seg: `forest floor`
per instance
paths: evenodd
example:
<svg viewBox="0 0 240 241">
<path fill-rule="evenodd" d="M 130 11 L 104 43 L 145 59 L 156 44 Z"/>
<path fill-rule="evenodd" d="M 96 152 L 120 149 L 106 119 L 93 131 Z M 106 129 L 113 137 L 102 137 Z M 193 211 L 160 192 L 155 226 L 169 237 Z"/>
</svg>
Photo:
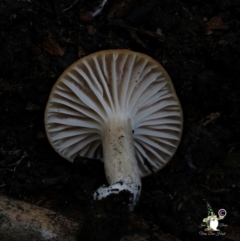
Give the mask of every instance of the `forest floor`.
<svg viewBox="0 0 240 241">
<path fill-rule="evenodd" d="M 80 221 L 80 240 L 91 241 L 109 240 L 113 241 L 136 240 L 176 241 L 211 240 L 240 241 L 240 235 L 240 97 L 240 0 L 234 0 L 138 0 L 124 0 L 108 1 L 99 15 L 92 19 L 91 14 L 99 5 L 100 1 L 74 0 L 51 1 L 47 0 L 6 0 L 0 2 L 0 64 L 1 68 L 0 85 L 0 191 L 6 195 L 56 211 Z M 129 213 L 125 207 L 111 199 L 97 204 L 92 201 L 92 195 L 96 189 L 106 181 L 102 163 L 87 161 L 74 165 L 60 157 L 50 145 L 46 137 L 43 119 L 45 107 L 52 87 L 63 71 L 75 61 L 84 56 L 103 49 L 128 49 L 149 55 L 161 63 L 170 75 L 184 112 L 184 127 L 182 140 L 177 152 L 168 165 L 154 175 L 142 179 L 142 193 L 138 204 L 133 212 Z M 224 223 L 227 227 L 219 226 L 221 231 L 209 236 L 201 225 L 208 214 L 205 199 L 209 202 L 216 215 L 221 207 L 227 211 L 227 216 L 219 223 Z"/>
</svg>

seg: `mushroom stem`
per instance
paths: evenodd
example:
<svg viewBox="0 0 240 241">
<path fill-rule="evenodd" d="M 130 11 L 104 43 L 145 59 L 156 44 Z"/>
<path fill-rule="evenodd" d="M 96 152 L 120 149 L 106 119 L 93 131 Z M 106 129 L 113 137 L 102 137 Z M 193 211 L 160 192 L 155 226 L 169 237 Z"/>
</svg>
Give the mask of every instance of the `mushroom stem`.
<svg viewBox="0 0 240 241">
<path fill-rule="evenodd" d="M 138 164 L 136 158 L 133 138 L 133 134 L 131 122 L 130 118 L 126 116 L 126 114 L 121 113 L 116 115 L 112 116 L 106 120 L 105 125 L 103 129 L 102 136 L 102 140 L 104 163 L 105 173 L 110 187 L 103 186 L 98 189 L 94 194 L 94 199 L 99 200 L 111 194 L 116 194 L 124 190 L 128 191 L 132 194 L 129 205 L 131 211 L 137 202 L 141 191 L 141 179 L 139 173 Z"/>
</svg>

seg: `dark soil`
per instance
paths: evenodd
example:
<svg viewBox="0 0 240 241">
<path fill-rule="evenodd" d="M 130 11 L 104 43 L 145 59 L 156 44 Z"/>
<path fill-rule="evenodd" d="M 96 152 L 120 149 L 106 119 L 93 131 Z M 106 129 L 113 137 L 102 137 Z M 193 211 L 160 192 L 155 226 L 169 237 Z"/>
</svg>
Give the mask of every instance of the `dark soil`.
<svg viewBox="0 0 240 241">
<path fill-rule="evenodd" d="M 132 235 L 129 240 L 153 240 L 180 240 L 184 241 L 201 240 L 216 240 L 239 241 L 240 217 L 240 37 L 240 0 L 234 0 L 138 0 L 108 1 L 100 15 L 92 19 L 90 14 L 100 3 L 99 1 L 75 0 L 52 1 L 48 0 L 6 0 L 0 2 L 0 64 L 1 68 L 0 87 L 0 190 L 7 195 L 54 210 L 83 221 L 79 231 L 79 240 L 119 240 L 124 236 Z M 122 203 L 124 197 L 113 197 L 98 203 L 93 203 L 92 194 L 101 185 L 106 182 L 102 163 L 86 160 L 75 165 L 68 162 L 56 154 L 46 138 L 43 120 L 45 107 L 51 88 L 65 68 L 81 57 L 100 50 L 125 48 L 147 54 L 160 62 L 168 72 L 173 82 L 184 112 L 184 128 L 182 140 L 177 152 L 167 166 L 153 176 L 143 178 L 142 194 L 134 212 L 130 213 Z M 223 235 L 201 235 L 205 228 L 200 226 L 208 215 L 204 199 L 208 201 L 216 214 L 221 207 L 227 211 L 227 216 L 219 222 L 229 226 L 220 228 Z"/>
</svg>

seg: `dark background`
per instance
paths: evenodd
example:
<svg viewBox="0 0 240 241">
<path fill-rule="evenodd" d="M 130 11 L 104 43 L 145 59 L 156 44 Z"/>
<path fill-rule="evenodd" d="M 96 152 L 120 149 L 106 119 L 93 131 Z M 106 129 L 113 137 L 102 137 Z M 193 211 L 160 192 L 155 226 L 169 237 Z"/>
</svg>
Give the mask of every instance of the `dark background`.
<svg viewBox="0 0 240 241">
<path fill-rule="evenodd" d="M 240 240 L 240 104 L 240 0 L 234 0 L 160 0 L 136 0 L 108 1 L 100 15 L 92 19 L 91 14 L 101 2 L 96 1 L 78 0 L 63 0 L 59 1 L 43 0 L 1 0 L 0 5 L 0 131 L 0 191 L 9 196 L 60 212 L 70 217 L 80 220 L 79 234 L 80 240 L 157 240 L 168 241 L 217 240 L 236 241 Z M 46 103 L 52 87 L 64 69 L 81 57 L 100 50 L 125 48 L 148 54 L 162 64 L 171 77 L 184 112 L 184 127 L 182 140 L 177 152 L 168 165 L 153 176 L 143 178 L 142 194 L 134 212 L 130 213 L 122 203 L 124 197 L 114 197 L 99 203 L 93 203 L 92 194 L 101 185 L 106 182 L 102 163 L 86 160 L 74 165 L 61 158 L 51 147 L 46 137 L 43 120 Z M 203 236 L 198 233 L 204 229 L 199 227 L 207 214 L 207 208 L 204 199 L 208 201 L 216 214 L 221 207 L 227 210 L 227 216 L 220 222 L 229 226 L 220 229 L 226 235 L 214 236 Z"/>
</svg>

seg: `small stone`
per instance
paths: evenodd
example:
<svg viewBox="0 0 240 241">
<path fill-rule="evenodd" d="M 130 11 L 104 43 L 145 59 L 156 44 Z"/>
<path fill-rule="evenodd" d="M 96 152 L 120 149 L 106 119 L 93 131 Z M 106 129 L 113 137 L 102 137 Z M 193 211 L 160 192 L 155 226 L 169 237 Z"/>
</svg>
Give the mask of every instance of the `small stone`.
<svg viewBox="0 0 240 241">
<path fill-rule="evenodd" d="M 80 12 L 80 19 L 84 22 L 88 22 L 92 21 L 92 12 L 90 11 L 86 12 L 81 14 Z"/>
<path fill-rule="evenodd" d="M 93 36 L 95 34 L 96 30 L 92 25 L 88 25 L 87 27 L 87 31 L 90 36 Z"/>
</svg>

